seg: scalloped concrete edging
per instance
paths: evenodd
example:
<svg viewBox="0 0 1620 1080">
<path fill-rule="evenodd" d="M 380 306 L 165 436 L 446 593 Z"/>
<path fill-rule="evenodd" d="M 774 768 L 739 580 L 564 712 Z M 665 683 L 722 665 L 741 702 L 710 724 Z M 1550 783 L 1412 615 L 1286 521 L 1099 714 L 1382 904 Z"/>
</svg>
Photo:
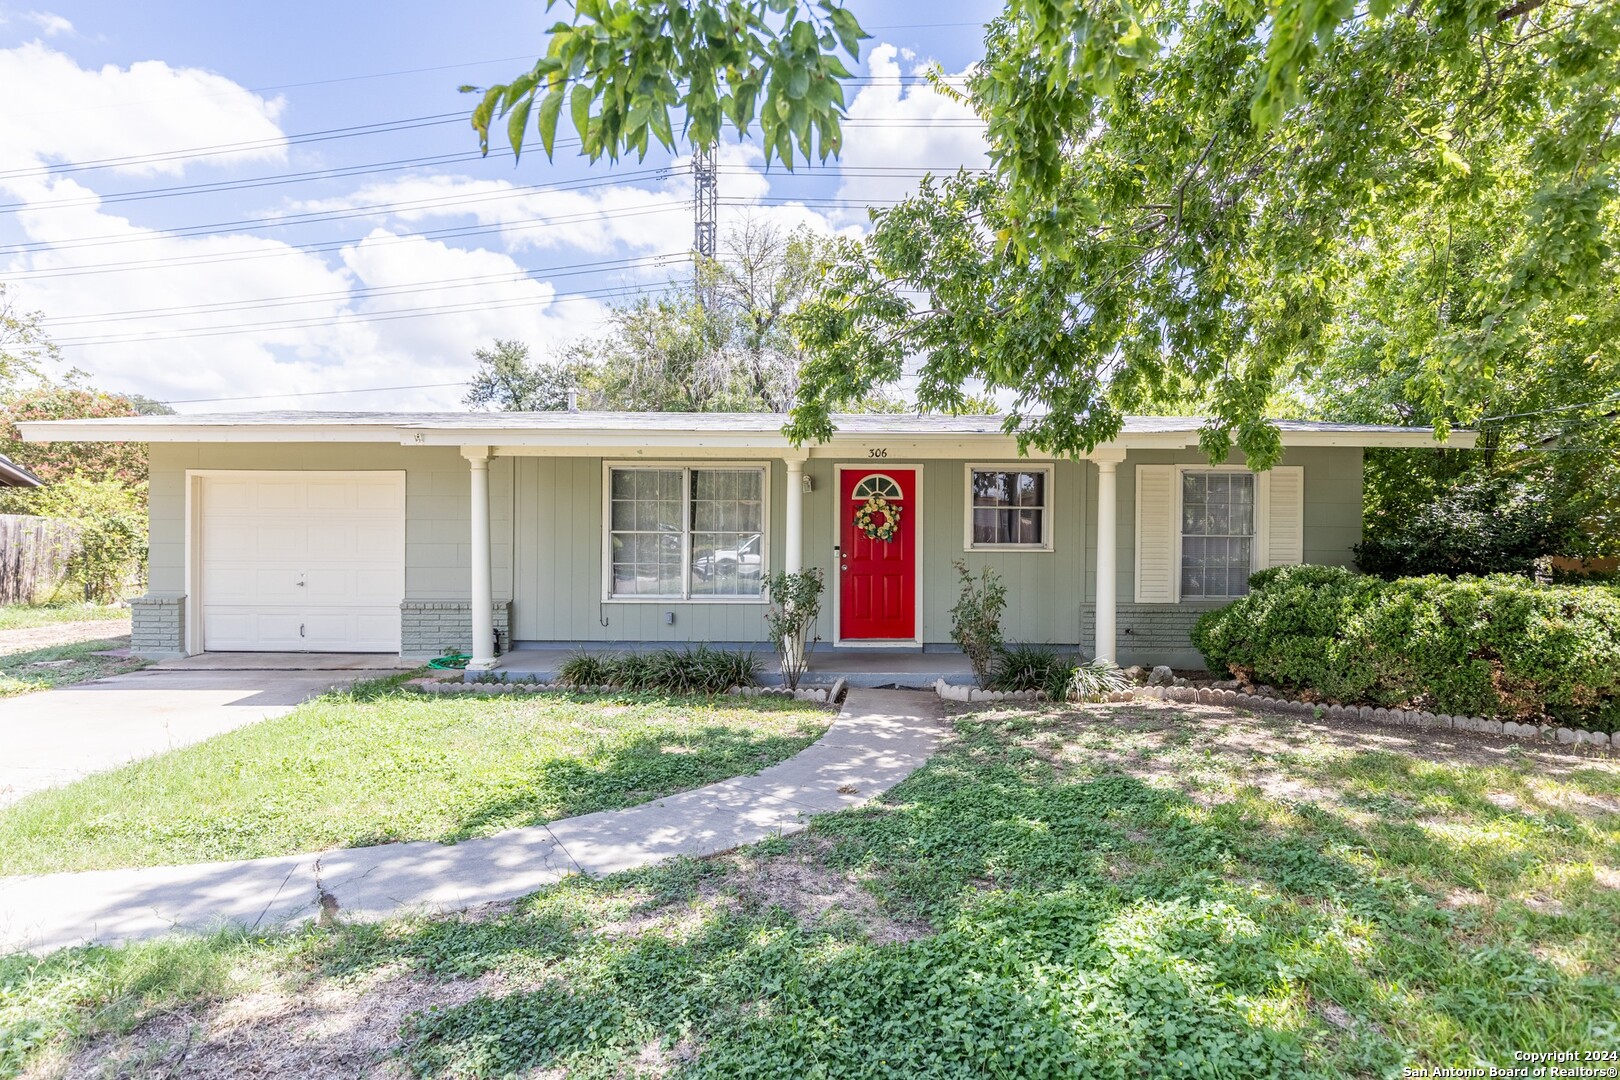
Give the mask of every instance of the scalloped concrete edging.
<svg viewBox="0 0 1620 1080">
<path fill-rule="evenodd" d="M 1047 696 L 1044 691 L 1005 691 L 983 690 L 975 686 L 948 683 L 945 679 L 941 678 L 935 682 L 933 689 L 942 700 L 958 702 L 1025 702 L 1046 700 Z"/>
<path fill-rule="evenodd" d="M 610 693 L 620 689 L 609 685 L 575 686 L 559 682 L 528 682 L 500 681 L 468 682 L 457 680 L 423 679 L 409 681 L 408 685 L 427 693 L 456 696 L 471 695 L 523 695 L 564 692 L 581 693 Z M 781 687 L 731 687 L 725 693 L 730 696 L 757 697 L 780 697 L 831 705 L 837 703 L 846 692 L 846 680 L 840 678 L 829 687 L 802 688 L 791 691 Z"/>
<path fill-rule="evenodd" d="M 1612 749 L 1617 745 L 1610 734 L 1560 726 L 1540 725 L 1420 711 L 1316 703 L 1209 688 L 1163 686 L 1138 688 L 1109 694 L 1107 701 L 1157 700 L 1263 709 L 1313 716 L 1331 721 L 1351 720 L 1396 726 L 1448 730 L 1529 740 L 1553 741 L 1561 745 L 1586 745 Z"/>
</svg>

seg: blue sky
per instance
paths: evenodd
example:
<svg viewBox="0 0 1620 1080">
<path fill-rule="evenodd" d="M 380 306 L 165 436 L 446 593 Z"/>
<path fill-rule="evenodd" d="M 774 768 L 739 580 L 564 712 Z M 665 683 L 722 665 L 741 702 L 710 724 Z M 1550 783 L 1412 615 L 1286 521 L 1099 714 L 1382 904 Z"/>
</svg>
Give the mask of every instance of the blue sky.
<svg viewBox="0 0 1620 1080">
<path fill-rule="evenodd" d="M 208 3 L 0 5 L 0 92 L 11 105 L 0 119 L 0 275 L 21 307 L 42 310 L 67 362 L 90 373 L 95 384 L 172 401 L 184 412 L 268 408 L 457 408 L 474 349 L 498 336 L 524 339 L 542 356 L 600 327 L 605 305 L 684 277 L 692 234 L 685 151 L 592 166 L 561 147 L 555 164 L 539 153 L 479 159 L 457 84 L 499 81 L 526 68 L 563 6 L 548 15 L 542 3 L 224 5 Z M 721 232 L 745 218 L 791 227 L 858 233 L 867 212 L 914 187 L 919 170 L 982 164 L 982 142 L 973 118 L 914 77 L 929 60 L 960 73 L 979 55 L 981 24 L 999 4 L 853 3 L 873 35 L 862 54 L 842 159 L 822 171 L 766 170 L 752 145 L 722 147 Z M 377 387 L 409 388 L 308 397 L 313 392 Z"/>
</svg>

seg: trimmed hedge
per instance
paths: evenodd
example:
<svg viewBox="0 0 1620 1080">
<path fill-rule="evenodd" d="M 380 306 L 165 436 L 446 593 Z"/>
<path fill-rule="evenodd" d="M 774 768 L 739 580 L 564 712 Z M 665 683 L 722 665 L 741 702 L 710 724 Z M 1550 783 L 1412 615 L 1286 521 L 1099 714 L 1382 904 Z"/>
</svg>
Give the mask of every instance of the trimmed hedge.
<svg viewBox="0 0 1620 1080">
<path fill-rule="evenodd" d="M 1419 577 L 1384 581 L 1334 567 L 1301 566 L 1268 569 L 1250 577 L 1251 594 L 1199 618 L 1191 638 L 1212 670 L 1326 701 L 1516 720 L 1549 719 L 1594 730 L 1620 731 L 1620 590 L 1603 586 L 1540 586 L 1506 574 L 1480 578 Z"/>
</svg>

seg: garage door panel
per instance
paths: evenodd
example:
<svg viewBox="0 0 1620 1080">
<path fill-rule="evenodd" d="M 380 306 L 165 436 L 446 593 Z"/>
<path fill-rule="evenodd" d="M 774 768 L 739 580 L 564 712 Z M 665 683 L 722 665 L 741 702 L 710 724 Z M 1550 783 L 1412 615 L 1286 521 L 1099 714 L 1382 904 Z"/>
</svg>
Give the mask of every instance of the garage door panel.
<svg viewBox="0 0 1620 1080">
<path fill-rule="evenodd" d="M 396 527 L 367 523 L 359 526 L 355 532 L 355 552 L 368 561 L 395 558 L 403 545 L 403 530 Z"/>
<path fill-rule="evenodd" d="M 348 511 L 356 508 L 355 491 L 356 484 L 352 481 L 328 482 L 317 482 L 308 484 L 307 503 L 310 510 Z"/>
<path fill-rule="evenodd" d="M 208 480 L 206 497 L 210 506 L 217 510 L 251 510 L 255 504 L 255 498 L 252 484 L 244 481 Z"/>
<path fill-rule="evenodd" d="M 403 581 L 398 573 L 391 569 L 359 571 L 354 578 L 354 588 L 356 597 L 368 604 L 386 603 L 394 597 L 403 596 Z"/>
<path fill-rule="evenodd" d="M 399 512 L 403 505 L 403 490 L 401 485 L 384 481 L 362 480 L 356 482 L 355 493 L 355 505 L 357 509 L 369 511 L 388 511 Z"/>
<path fill-rule="evenodd" d="M 358 530 L 357 524 L 335 521 L 313 523 L 308 527 L 306 540 L 312 552 L 318 552 L 324 561 L 351 560 L 360 555 L 356 541 Z"/>
<path fill-rule="evenodd" d="M 404 591 L 403 477 L 398 474 L 356 477 L 279 474 L 243 479 L 203 479 L 200 502 L 200 582 L 203 647 L 210 650 L 273 651 L 397 651 L 400 644 L 399 607 Z"/>
</svg>

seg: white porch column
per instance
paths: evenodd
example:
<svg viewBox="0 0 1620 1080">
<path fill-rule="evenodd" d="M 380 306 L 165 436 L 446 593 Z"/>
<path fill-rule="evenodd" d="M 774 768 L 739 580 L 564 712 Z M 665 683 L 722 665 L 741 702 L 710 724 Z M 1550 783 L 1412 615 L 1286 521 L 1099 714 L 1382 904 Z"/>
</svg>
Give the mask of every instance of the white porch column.
<svg viewBox="0 0 1620 1080">
<path fill-rule="evenodd" d="M 487 671 L 495 665 L 494 631 L 490 543 L 489 446 L 462 447 L 462 454 L 469 461 L 471 486 L 470 492 L 471 584 L 470 612 L 472 633 L 471 658 L 467 666 L 468 671 Z"/>
<path fill-rule="evenodd" d="M 784 569 L 787 573 L 796 573 L 803 569 L 803 522 L 804 498 L 803 489 L 803 460 L 790 458 L 785 460 L 787 469 L 785 522 Z"/>
<path fill-rule="evenodd" d="M 1116 628 L 1117 624 L 1117 460 L 1112 458 L 1097 458 L 1098 477 L 1096 526 L 1097 546 L 1095 573 L 1095 643 L 1094 654 L 1096 658 L 1117 662 Z"/>
</svg>

